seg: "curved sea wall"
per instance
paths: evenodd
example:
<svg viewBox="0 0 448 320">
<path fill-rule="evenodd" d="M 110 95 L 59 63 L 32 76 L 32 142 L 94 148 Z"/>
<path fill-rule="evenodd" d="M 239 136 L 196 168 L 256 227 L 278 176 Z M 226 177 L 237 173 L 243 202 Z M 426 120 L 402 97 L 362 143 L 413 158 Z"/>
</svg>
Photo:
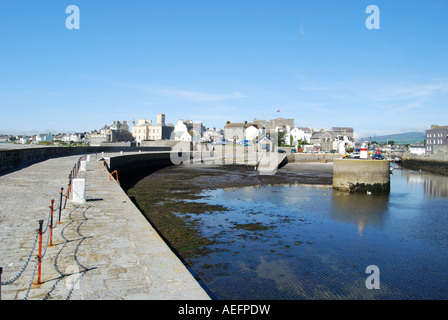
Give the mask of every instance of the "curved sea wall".
<svg viewBox="0 0 448 320">
<path fill-rule="evenodd" d="M 42 161 L 53 158 L 96 153 L 106 152 L 117 152 L 160 151 L 168 151 L 172 149 L 169 147 L 135 147 L 125 146 L 121 147 L 113 146 L 106 146 L 90 147 L 86 146 L 84 147 L 53 147 L 29 148 L 6 150 L 0 150 L 0 174 L 8 171 L 13 170 Z"/>
<path fill-rule="evenodd" d="M 141 153 L 125 154 L 108 158 L 105 158 L 108 166 L 109 172 L 117 171 L 119 176 L 127 179 L 131 179 L 136 176 L 142 177 L 161 168 L 172 165 L 171 156 L 171 151 L 159 151 L 161 152 Z"/>
</svg>

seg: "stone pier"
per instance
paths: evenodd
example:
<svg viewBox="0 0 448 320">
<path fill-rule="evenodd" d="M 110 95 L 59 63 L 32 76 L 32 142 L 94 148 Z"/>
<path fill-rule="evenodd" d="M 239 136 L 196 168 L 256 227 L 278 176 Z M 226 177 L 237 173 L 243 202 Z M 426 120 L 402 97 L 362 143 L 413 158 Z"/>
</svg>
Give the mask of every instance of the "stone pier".
<svg viewBox="0 0 448 320">
<path fill-rule="evenodd" d="M 29 264 L 16 281 L 1 287 L 3 300 L 23 299 L 38 300 L 44 299 L 101 300 L 137 299 L 164 300 L 210 300 L 209 296 L 179 259 L 130 200 L 115 179 L 110 177 L 107 168 L 93 155 L 86 165 L 85 170 L 79 171 L 78 178 L 86 180 L 85 201 L 80 203 L 73 203 L 73 192 L 61 213 L 61 224 L 55 224 L 53 231 L 53 246 L 47 247 L 50 228 L 45 228 L 48 224 L 50 200 L 55 200 L 55 207 L 59 207 L 59 198 L 61 186 L 66 193 L 69 173 L 80 156 L 64 157 L 46 160 L 11 173 L 0 176 L 0 264 L 3 268 L 2 282 L 7 282 L 19 274 L 29 258 Z M 38 224 L 42 218 L 46 232 L 43 236 L 42 283 L 36 284 L 36 260 L 37 248 L 32 250 Z"/>
</svg>

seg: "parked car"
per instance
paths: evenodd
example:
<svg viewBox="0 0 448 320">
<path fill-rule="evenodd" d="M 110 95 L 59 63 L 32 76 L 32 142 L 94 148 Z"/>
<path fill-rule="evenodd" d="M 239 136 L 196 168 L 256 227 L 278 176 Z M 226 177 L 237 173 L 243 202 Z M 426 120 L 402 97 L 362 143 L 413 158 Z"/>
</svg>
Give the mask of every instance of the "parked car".
<svg viewBox="0 0 448 320">
<path fill-rule="evenodd" d="M 354 152 L 347 155 L 349 156 L 347 157 L 352 158 L 360 158 L 360 153 L 358 152 Z"/>
<path fill-rule="evenodd" d="M 384 157 L 380 154 L 374 154 L 372 157 L 372 159 L 377 160 L 384 160 Z"/>
</svg>

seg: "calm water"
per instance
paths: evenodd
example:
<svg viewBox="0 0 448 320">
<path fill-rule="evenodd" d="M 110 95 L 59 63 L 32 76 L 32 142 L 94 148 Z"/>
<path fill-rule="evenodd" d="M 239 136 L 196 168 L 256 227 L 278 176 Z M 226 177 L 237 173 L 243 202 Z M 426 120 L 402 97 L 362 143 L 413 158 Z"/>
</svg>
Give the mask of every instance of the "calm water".
<svg viewBox="0 0 448 320">
<path fill-rule="evenodd" d="M 323 187 L 296 185 L 286 186 L 254 187 L 210 191 L 205 194 L 207 203 L 225 205 L 230 211 L 197 215 L 191 214 L 192 218 L 200 220 L 200 228 L 204 235 L 222 242 L 212 247 L 213 253 L 197 259 L 192 267 L 217 299 L 448 299 L 448 177 L 396 169 L 391 179 L 391 192 L 389 196 L 365 195 L 348 195 L 334 192 L 331 187 Z M 377 265 L 380 271 L 380 289 L 367 289 L 365 283 L 368 276 L 365 269 L 370 265 Z"/>
</svg>

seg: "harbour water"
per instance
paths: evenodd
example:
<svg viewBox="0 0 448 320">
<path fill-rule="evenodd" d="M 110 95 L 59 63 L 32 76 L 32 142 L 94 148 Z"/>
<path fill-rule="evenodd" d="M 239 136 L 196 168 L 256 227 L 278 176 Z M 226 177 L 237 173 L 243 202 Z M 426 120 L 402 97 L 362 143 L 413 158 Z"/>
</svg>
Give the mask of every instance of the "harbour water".
<svg viewBox="0 0 448 320">
<path fill-rule="evenodd" d="M 229 211 L 219 211 L 198 215 L 193 213 L 182 214 L 185 218 L 194 220 L 202 235 L 215 241 L 205 255 L 194 258 L 191 267 L 216 299 L 282 299 L 289 300 L 312 299 L 448 299 L 448 177 L 396 168 L 391 178 L 391 193 L 387 195 L 347 194 L 335 192 L 330 186 L 293 185 L 253 187 L 209 190 L 204 193 L 205 198 L 193 200 L 227 207 Z M 366 268 L 373 265 L 379 268 L 379 289 L 368 289 L 365 282 L 371 273 L 366 273 Z"/>
</svg>

